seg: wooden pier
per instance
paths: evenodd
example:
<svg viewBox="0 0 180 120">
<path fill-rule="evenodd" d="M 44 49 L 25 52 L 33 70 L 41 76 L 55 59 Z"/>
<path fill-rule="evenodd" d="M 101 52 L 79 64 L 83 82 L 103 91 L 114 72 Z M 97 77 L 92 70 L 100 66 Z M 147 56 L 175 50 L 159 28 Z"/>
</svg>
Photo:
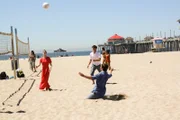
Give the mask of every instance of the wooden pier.
<svg viewBox="0 0 180 120">
<path fill-rule="evenodd" d="M 111 51 L 111 53 L 117 54 L 132 53 L 139 53 L 148 52 L 153 50 L 153 42 L 151 41 L 140 41 L 132 43 L 127 43 L 111 44 L 110 45 L 106 44 L 102 45 L 98 45 L 98 50 L 101 51 L 102 47 Z M 163 41 L 163 49 L 158 52 L 163 51 L 179 51 L 180 49 L 180 39 L 171 39 Z"/>
</svg>

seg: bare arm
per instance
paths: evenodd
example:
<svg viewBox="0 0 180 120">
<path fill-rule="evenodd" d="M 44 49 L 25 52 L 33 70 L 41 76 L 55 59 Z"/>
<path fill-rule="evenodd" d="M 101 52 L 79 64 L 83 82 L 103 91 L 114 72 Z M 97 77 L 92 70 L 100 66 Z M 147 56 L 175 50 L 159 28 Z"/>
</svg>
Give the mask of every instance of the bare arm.
<svg viewBox="0 0 180 120">
<path fill-rule="evenodd" d="M 80 76 L 90 80 L 93 80 L 91 76 L 87 76 L 80 72 L 79 73 Z"/>
<path fill-rule="evenodd" d="M 41 62 L 38 63 L 40 64 L 35 67 L 37 68 L 41 66 Z"/>
<path fill-rule="evenodd" d="M 97 58 L 99 59 L 93 59 L 93 61 L 101 61 L 101 58 Z"/>
<path fill-rule="evenodd" d="M 91 65 L 92 60 L 90 58 L 87 68 L 89 68 L 90 63 Z"/>
<path fill-rule="evenodd" d="M 101 61 L 101 55 L 99 54 L 97 59 L 94 59 L 92 60 L 96 62 Z"/>
<path fill-rule="evenodd" d="M 52 69 L 52 63 L 50 63 L 50 72 Z"/>
<path fill-rule="evenodd" d="M 111 75 L 114 69 L 112 68 L 111 68 L 110 73 Z"/>
</svg>

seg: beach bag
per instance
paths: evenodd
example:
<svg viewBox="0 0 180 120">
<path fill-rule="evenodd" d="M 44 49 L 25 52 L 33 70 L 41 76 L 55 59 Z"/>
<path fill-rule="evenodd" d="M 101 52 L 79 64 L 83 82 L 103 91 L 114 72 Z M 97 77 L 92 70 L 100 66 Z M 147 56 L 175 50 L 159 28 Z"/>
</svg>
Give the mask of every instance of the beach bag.
<svg viewBox="0 0 180 120">
<path fill-rule="evenodd" d="M 17 72 L 17 76 L 18 78 L 22 78 L 26 76 L 25 75 L 22 70 L 18 71 Z"/>
<path fill-rule="evenodd" d="M 3 80 L 8 78 L 7 74 L 5 73 L 7 72 L 1 72 L 0 75 L 0 79 Z"/>
</svg>

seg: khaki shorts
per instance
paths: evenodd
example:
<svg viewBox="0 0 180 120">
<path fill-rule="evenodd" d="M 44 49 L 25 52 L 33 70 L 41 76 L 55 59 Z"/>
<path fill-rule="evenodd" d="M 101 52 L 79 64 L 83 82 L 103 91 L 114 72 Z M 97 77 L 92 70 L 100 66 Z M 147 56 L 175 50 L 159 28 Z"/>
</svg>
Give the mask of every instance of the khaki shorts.
<svg viewBox="0 0 180 120">
<path fill-rule="evenodd" d="M 30 67 L 31 69 L 35 68 L 35 61 L 30 61 Z"/>
</svg>

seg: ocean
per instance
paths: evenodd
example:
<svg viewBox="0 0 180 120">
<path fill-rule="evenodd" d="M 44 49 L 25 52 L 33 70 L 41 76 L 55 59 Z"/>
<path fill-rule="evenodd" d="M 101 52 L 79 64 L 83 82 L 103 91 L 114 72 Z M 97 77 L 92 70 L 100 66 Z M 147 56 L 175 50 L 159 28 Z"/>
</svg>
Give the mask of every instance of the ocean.
<svg viewBox="0 0 180 120">
<path fill-rule="evenodd" d="M 57 53 L 48 53 L 48 56 L 52 58 L 61 56 L 65 57 L 72 56 L 88 56 L 89 55 L 91 51 L 80 51 L 76 52 L 71 52 Z M 11 55 L 0 55 L 0 60 L 8 60 L 9 59 Z M 23 59 L 24 57 L 24 59 L 29 57 L 26 55 L 22 55 L 24 56 L 21 56 L 18 58 Z M 37 56 L 41 57 L 42 55 L 42 53 L 36 53 L 36 57 Z"/>
</svg>

